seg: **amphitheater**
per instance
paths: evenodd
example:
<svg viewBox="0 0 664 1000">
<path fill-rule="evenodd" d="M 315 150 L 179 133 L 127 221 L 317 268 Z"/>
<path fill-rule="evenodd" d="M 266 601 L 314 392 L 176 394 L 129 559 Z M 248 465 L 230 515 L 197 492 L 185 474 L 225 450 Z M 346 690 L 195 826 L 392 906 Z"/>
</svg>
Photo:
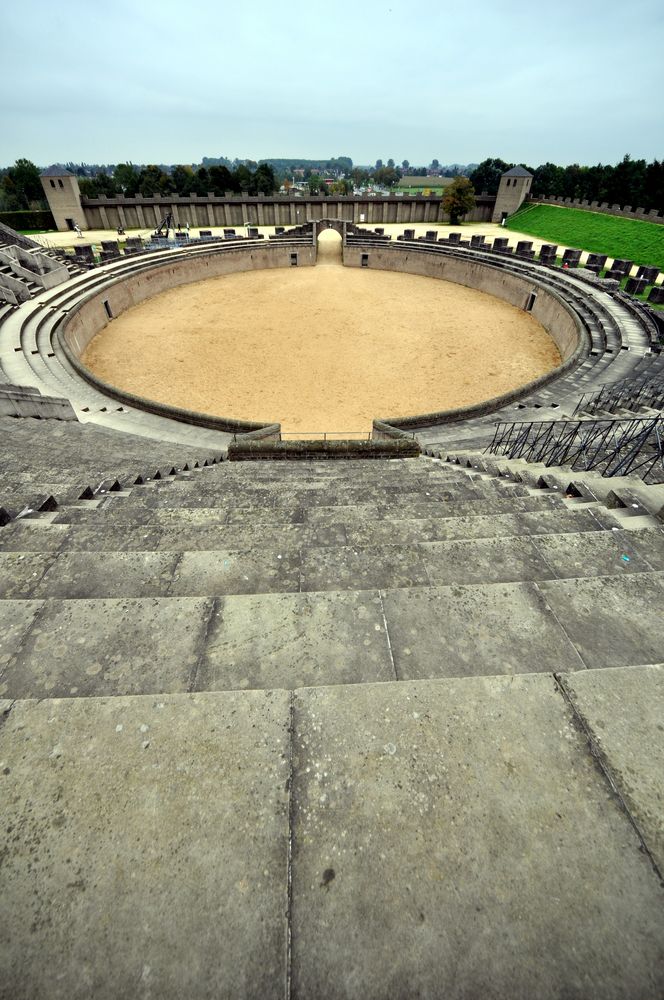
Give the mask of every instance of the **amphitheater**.
<svg viewBox="0 0 664 1000">
<path fill-rule="evenodd" d="M 277 232 L 160 240 L 71 257 L 0 228 L 0 420 L 3 432 L 0 563 L 3 826 L 0 997 L 14 1000 L 100 998 L 457 998 L 656 999 L 664 994 L 664 568 L 661 338 L 657 315 L 571 256 L 497 240 L 405 230 L 397 238 L 330 218 Z M 554 367 L 489 399 L 406 415 L 374 414 L 370 435 L 329 440 L 291 439 L 278 423 L 180 407 L 104 381 L 81 360 L 92 341 L 126 311 L 180 286 L 241 272 L 316 266 L 321 232 L 339 231 L 343 267 L 402 272 L 483 292 L 540 324 L 560 355 Z M 421 358 L 410 352 L 413 380 Z"/>
</svg>

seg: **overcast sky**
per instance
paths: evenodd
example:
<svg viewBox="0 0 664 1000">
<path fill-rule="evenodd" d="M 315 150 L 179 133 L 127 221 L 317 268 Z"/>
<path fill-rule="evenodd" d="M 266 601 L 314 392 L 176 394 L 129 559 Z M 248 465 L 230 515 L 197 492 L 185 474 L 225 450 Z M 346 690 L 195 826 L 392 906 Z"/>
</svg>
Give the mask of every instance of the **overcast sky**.
<svg viewBox="0 0 664 1000">
<path fill-rule="evenodd" d="M 25 156 L 43 167 L 59 161 L 198 163 L 203 156 L 317 158 L 344 155 L 364 164 L 391 157 L 414 164 L 479 162 L 490 155 L 535 166 L 543 162 L 614 163 L 626 153 L 647 159 L 664 158 L 664 3 L 660 0 L 561 0 L 547 5 L 515 0 L 429 0 L 425 2 L 363 0 L 353 3 L 193 0 L 0 0 L 0 35 L 3 81 L 0 91 L 0 166 Z"/>
</svg>

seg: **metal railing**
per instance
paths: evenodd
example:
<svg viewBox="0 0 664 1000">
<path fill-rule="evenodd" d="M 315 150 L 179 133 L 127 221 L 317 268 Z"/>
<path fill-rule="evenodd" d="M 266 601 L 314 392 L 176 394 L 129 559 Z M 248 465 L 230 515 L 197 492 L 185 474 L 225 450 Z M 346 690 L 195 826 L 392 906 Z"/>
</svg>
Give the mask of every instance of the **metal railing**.
<svg viewBox="0 0 664 1000">
<path fill-rule="evenodd" d="M 664 409 L 664 372 L 659 372 L 654 375 L 646 373 L 642 375 L 624 379 L 612 384 L 606 384 L 596 391 L 584 393 L 580 398 L 571 416 L 575 416 L 582 411 L 595 412 L 600 409 L 610 410 L 620 405 L 632 410 L 635 406 L 649 406 L 656 409 Z"/>
<path fill-rule="evenodd" d="M 496 425 L 493 440 L 484 451 L 514 459 L 520 458 L 530 462 L 540 462 L 548 467 L 566 465 L 577 471 L 597 471 L 604 477 L 622 476 L 635 473 L 646 483 L 664 483 L 664 417 L 657 416 L 650 418 L 549 421 L 535 422 L 501 422 Z"/>
<path fill-rule="evenodd" d="M 290 439 L 299 440 L 321 440 L 325 441 L 340 440 L 372 440 L 372 431 L 303 431 L 283 432 L 280 433 L 280 440 Z"/>
</svg>

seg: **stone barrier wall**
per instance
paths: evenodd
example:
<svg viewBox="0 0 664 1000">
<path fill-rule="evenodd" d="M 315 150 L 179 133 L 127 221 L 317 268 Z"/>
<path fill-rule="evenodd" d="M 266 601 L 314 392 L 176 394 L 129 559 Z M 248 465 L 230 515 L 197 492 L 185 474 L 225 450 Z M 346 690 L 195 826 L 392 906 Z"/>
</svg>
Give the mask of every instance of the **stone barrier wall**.
<svg viewBox="0 0 664 1000">
<path fill-rule="evenodd" d="M 419 456 L 421 450 L 417 441 L 413 437 L 395 439 L 321 441 L 319 440 L 271 441 L 251 441 L 244 438 L 230 444 L 228 448 L 228 460 L 234 461 L 281 460 L 309 460 L 410 458 Z"/>
<path fill-rule="evenodd" d="M 343 252 L 343 265 L 361 267 L 363 254 L 369 254 L 369 267 L 406 272 L 451 281 L 486 293 L 506 301 L 518 308 L 525 308 L 532 291 L 538 292 L 532 310 L 533 317 L 539 321 L 555 342 L 564 362 L 574 355 L 583 336 L 576 318 L 563 301 L 550 289 L 530 279 L 477 261 L 433 253 L 403 249 L 397 245 L 383 246 L 345 246 Z"/>
<path fill-rule="evenodd" d="M 441 196 L 412 195 L 376 197 L 334 196 L 280 197 L 216 196 L 211 194 L 206 197 L 176 196 L 146 198 L 142 196 L 130 197 L 81 198 L 81 209 L 87 229 L 154 229 L 170 212 L 179 228 L 189 223 L 191 228 L 240 227 L 246 224 L 261 226 L 293 226 L 330 217 L 358 224 L 376 225 L 394 223 L 446 223 L 450 218 L 443 212 Z M 491 220 L 496 196 L 477 196 L 475 209 L 466 216 L 467 222 L 487 222 Z"/>
<path fill-rule="evenodd" d="M 467 407 L 400 418 L 385 417 L 374 420 L 374 435 L 383 434 L 389 429 L 410 429 L 435 423 L 451 423 L 490 413 L 546 385 L 577 366 L 584 358 L 590 345 L 587 336 L 578 319 L 562 299 L 552 290 L 530 279 L 475 261 L 456 258 L 438 253 L 409 250 L 395 245 L 382 247 L 344 246 L 344 265 L 361 267 L 363 255 L 369 254 L 368 267 L 399 271 L 452 281 L 497 297 L 523 310 L 534 291 L 537 295 L 531 313 L 545 328 L 556 344 L 561 355 L 561 364 L 554 370 L 501 396 Z"/>
<path fill-rule="evenodd" d="M 628 219 L 664 224 L 664 215 L 654 208 L 647 212 L 641 207 L 610 205 L 608 203 L 559 197 L 533 196 L 528 201 L 533 203 L 557 205 L 600 213 Z"/>
</svg>

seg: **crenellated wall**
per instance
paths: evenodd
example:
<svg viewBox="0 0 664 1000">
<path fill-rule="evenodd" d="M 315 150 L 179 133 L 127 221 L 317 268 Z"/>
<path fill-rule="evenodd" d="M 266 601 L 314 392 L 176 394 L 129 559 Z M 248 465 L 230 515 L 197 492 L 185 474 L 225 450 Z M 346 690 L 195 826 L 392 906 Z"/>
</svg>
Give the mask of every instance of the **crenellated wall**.
<svg viewBox="0 0 664 1000">
<path fill-rule="evenodd" d="M 331 217 L 358 224 L 376 225 L 394 223 L 441 223 L 449 221 L 449 217 L 443 212 L 441 196 L 410 196 L 368 197 L 341 196 L 273 197 L 252 197 L 236 195 L 221 197 L 210 194 L 206 196 L 130 197 L 81 198 L 81 208 L 87 229 L 154 229 L 170 212 L 179 228 L 189 224 L 191 228 L 240 227 L 246 224 L 265 226 L 281 225 L 292 226 Z M 489 222 L 491 218 L 496 196 L 477 196 L 475 209 L 464 218 L 470 222 Z"/>
<path fill-rule="evenodd" d="M 592 201 L 550 196 L 534 196 L 529 200 L 533 203 L 559 205 L 635 220 L 664 224 L 664 215 L 654 208 L 647 212 L 640 206 L 634 209 L 630 206 L 610 205 L 606 202 L 600 203 L 596 201 Z"/>
</svg>

